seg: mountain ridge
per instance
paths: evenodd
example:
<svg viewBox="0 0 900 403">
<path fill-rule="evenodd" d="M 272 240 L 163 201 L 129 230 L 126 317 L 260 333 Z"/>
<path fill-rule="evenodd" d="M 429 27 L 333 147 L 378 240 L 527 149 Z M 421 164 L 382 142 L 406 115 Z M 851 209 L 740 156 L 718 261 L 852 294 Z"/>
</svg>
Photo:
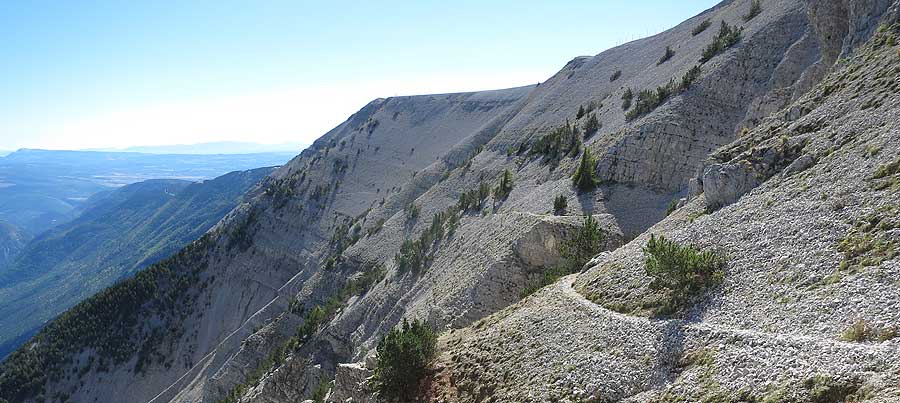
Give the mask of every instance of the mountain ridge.
<svg viewBox="0 0 900 403">
<path fill-rule="evenodd" d="M 806 103 L 825 92 L 818 83 L 845 67 L 839 55 L 854 56 L 858 45 L 868 42 L 890 5 L 889 21 L 896 16 L 896 2 L 865 2 L 765 1 L 759 14 L 747 19 L 751 1 L 727 1 L 664 33 L 568 63 L 560 72 L 538 86 L 492 92 L 390 98 L 373 101 L 277 171 L 201 240 L 134 281 L 86 302 L 5 362 L 0 391 L 24 400 L 56 392 L 82 401 L 112 393 L 129 400 L 161 402 L 289 402 L 310 398 L 325 381 L 332 402 L 351 394 L 357 402 L 372 398 L 364 383 L 345 383 L 370 376 L 374 347 L 385 333 L 404 319 L 420 319 L 445 333 L 433 392 L 451 401 L 619 400 L 726 398 L 710 382 L 756 394 L 769 365 L 740 363 L 746 348 L 774 362 L 783 362 L 792 350 L 776 342 L 760 347 L 750 332 L 746 343 L 723 338 L 716 326 L 647 328 L 639 321 L 626 332 L 594 317 L 607 308 L 639 307 L 649 293 L 641 262 L 641 247 L 651 233 L 660 232 L 702 248 L 719 239 L 733 241 L 752 234 L 733 203 L 773 172 L 781 172 L 808 143 L 773 128 L 771 111 L 813 120 Z M 604 310 L 590 309 L 580 322 L 565 296 L 568 277 L 522 300 L 522 291 L 559 261 L 558 246 L 570 237 L 584 213 L 596 216 L 610 241 L 576 278 L 576 289 Z M 118 334 L 53 352 L 62 329 L 108 315 L 97 305 L 131 288 L 161 295 L 125 312 Z M 839 388 L 864 385 L 841 378 L 866 374 L 863 365 L 896 357 L 889 341 L 872 360 L 847 366 L 845 351 L 814 358 L 816 349 L 803 350 L 796 362 L 804 375 L 823 362 Z M 738 260 L 723 287 L 729 306 L 739 306 L 748 288 L 739 284 L 765 279 Z M 599 158 L 592 172 L 602 181 L 594 191 L 576 192 L 571 177 L 588 150 Z M 718 39 L 722 20 L 742 33 L 739 40 L 701 64 L 701 54 Z M 687 352 L 706 353 L 705 340 L 721 341 L 722 349 L 707 353 L 717 359 L 680 363 Z M 627 89 L 636 94 L 649 89 L 666 97 L 637 96 L 647 111 L 634 115 L 638 105 L 621 106 Z M 884 121 L 891 99 L 884 88 L 867 109 Z M 881 164 L 897 151 L 892 135 L 878 132 Z M 63 359 L 84 352 L 104 364 L 98 369 L 82 356 L 67 365 L 48 360 L 41 349 Z M 811 138 L 823 128 L 806 120 L 783 124 Z M 425 259 L 420 268 L 404 270 L 399 262 L 420 251 Z M 790 394 L 804 394 L 804 379 L 783 378 Z M 889 302 L 896 287 L 868 279 Z M 708 156 L 744 142 L 748 145 L 713 162 Z M 698 64 L 701 73 L 674 89 L 666 83 L 684 78 Z M 833 328 L 843 324 L 830 316 L 805 312 Z M 748 206 L 761 227 L 764 202 Z M 758 310 L 770 309 L 772 302 L 750 293 Z M 687 315 L 703 321 L 707 305 L 700 304 Z M 584 137 L 592 113 L 603 126 Z M 551 214 L 558 197 L 566 201 L 562 218 Z M 507 173 L 514 177 L 511 189 L 496 193 Z M 53 376 L 83 370 L 78 382 Z M 879 374 L 872 387 L 892 380 L 889 371 Z M 692 31 L 707 18 L 712 27 L 693 36 Z M 708 314 L 735 315 L 713 305 Z M 26 372 L 31 367 L 46 369 L 44 377 Z M 717 221 L 726 237 L 704 224 Z M 182 309 L 165 305 L 170 294 Z M 798 162 L 788 173 L 811 168 Z M 792 182 L 785 195 L 803 189 Z M 691 238 L 694 229 L 706 231 L 702 238 Z M 743 329 L 750 316 L 731 324 Z M 146 318 L 162 318 L 157 326 L 147 324 Z M 888 52 L 877 54 L 877 60 L 891 60 Z M 314 322 L 309 311 L 327 315 Z M 896 261 L 884 260 L 887 274 Z M 130 350 L 127 343 L 139 343 L 140 351 Z M 703 379 L 706 367 L 718 371 Z M 115 354 L 102 353 L 111 344 Z"/>
</svg>

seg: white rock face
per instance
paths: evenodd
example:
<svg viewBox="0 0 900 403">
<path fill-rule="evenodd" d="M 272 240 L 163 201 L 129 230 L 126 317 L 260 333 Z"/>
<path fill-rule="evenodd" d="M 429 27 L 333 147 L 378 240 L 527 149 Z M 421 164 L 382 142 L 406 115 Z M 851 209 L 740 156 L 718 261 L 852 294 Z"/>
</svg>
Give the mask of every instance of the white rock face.
<svg viewBox="0 0 900 403">
<path fill-rule="evenodd" d="M 335 373 L 334 387 L 327 400 L 328 402 L 341 403 L 368 403 L 376 401 L 372 397 L 367 385 L 368 379 L 373 373 L 362 363 L 343 363 L 338 365 L 337 369 Z"/>
</svg>

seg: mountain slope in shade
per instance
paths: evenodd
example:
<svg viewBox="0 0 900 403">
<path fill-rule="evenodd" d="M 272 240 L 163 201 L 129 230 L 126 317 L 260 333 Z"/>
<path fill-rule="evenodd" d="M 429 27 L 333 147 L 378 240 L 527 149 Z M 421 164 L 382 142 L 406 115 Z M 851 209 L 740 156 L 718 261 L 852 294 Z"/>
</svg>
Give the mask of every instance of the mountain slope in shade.
<svg viewBox="0 0 900 403">
<path fill-rule="evenodd" d="M 233 172 L 211 180 L 197 183 L 179 180 L 153 180 L 141 182 L 96 195 L 86 202 L 87 208 L 77 219 L 41 234 L 28 244 L 17 259 L 0 272 L 0 355 L 6 356 L 25 337 L 31 336 L 42 323 L 88 296 L 171 254 L 202 235 L 241 201 L 243 195 L 262 178 L 271 172 L 273 168 L 261 168 L 248 171 Z"/>
<path fill-rule="evenodd" d="M 0 221 L 0 272 L 12 260 L 17 256 L 31 238 L 32 237 L 21 229 L 3 221 Z"/>
</svg>

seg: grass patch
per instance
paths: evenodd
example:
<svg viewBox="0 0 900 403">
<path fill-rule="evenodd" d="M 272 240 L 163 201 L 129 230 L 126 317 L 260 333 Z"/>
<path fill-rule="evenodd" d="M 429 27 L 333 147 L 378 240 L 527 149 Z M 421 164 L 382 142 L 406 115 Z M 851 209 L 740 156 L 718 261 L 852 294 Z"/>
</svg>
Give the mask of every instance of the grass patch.
<svg viewBox="0 0 900 403">
<path fill-rule="evenodd" d="M 890 237 L 886 232 L 900 228 L 900 206 L 884 206 L 862 219 L 857 221 L 850 230 L 837 244 L 837 249 L 844 254 L 838 269 L 842 272 L 854 273 L 866 267 L 877 266 L 900 255 L 900 242 Z"/>
<path fill-rule="evenodd" d="M 892 162 L 881 165 L 877 168 L 872 178 L 872 185 L 873 189 L 880 191 L 880 190 L 891 189 L 895 190 L 900 189 L 900 157 L 898 159 Z"/>
<path fill-rule="evenodd" d="M 892 327 L 881 327 L 873 325 L 863 319 L 859 319 L 841 333 L 841 340 L 848 342 L 881 342 L 893 339 L 898 336 L 898 330 Z"/>
</svg>

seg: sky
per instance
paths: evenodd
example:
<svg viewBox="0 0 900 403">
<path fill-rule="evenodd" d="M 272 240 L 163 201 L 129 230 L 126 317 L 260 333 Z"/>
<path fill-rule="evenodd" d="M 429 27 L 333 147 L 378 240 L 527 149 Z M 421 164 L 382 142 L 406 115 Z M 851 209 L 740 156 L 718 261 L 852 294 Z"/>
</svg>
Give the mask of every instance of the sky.
<svg viewBox="0 0 900 403">
<path fill-rule="evenodd" d="M 568 61 L 579 55 L 593 55 L 614 46 L 665 30 L 717 3 L 711 0 L 461 1 L 237 1 L 223 0 L 159 1 L 25 0 L 0 3 L 0 151 L 26 147 L 55 149 L 116 148 L 143 145 L 188 144 L 217 141 L 243 141 L 261 143 L 310 143 L 373 99 L 381 97 L 505 88 L 538 83 L 552 76 Z"/>
</svg>

